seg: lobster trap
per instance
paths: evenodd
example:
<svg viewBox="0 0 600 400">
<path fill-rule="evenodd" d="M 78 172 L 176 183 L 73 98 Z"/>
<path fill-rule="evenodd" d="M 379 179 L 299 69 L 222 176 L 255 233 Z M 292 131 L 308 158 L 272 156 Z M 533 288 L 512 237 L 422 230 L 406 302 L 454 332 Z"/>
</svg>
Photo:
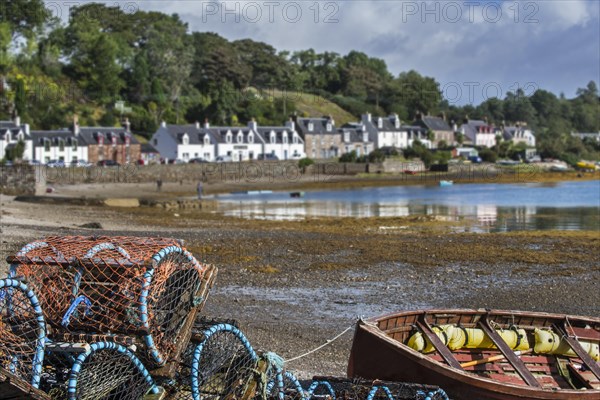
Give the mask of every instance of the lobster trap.
<svg viewBox="0 0 600 400">
<path fill-rule="evenodd" d="M 148 393 L 158 393 L 159 389 L 148 371 L 132 350 L 114 342 L 98 342 L 93 344 L 77 343 L 57 343 L 49 344 L 46 349 L 47 357 L 41 381 L 41 388 L 50 395 L 51 399 L 88 400 L 135 400 L 140 399 Z"/>
<path fill-rule="evenodd" d="M 69 341 L 75 335 L 85 334 L 96 339 L 91 341 L 109 340 L 127 345 L 134 341 L 145 349 L 142 359 L 154 367 L 162 366 L 169 360 L 177 359 L 189 339 L 191 326 L 198 311 L 202 308 L 216 274 L 216 269 L 201 265 L 183 246 L 181 242 L 173 239 L 93 236 L 55 236 L 27 244 L 13 257 L 8 258 L 10 265 L 10 277 L 25 280 L 33 291 L 37 294 L 45 317 L 59 341 Z M 173 372 L 170 367 L 166 374 Z"/>
<path fill-rule="evenodd" d="M 25 284 L 13 279 L 0 280 L 0 367 L 17 377 L 30 384 L 34 388 L 38 388 L 44 356 L 44 349 L 46 337 L 46 327 L 43 314 L 36 296 Z"/>
</svg>

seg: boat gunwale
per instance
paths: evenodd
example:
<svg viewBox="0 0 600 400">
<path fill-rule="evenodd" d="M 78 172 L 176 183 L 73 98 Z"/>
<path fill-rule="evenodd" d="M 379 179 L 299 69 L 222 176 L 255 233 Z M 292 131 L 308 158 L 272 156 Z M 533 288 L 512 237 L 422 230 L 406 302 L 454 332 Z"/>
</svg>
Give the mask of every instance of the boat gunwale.
<svg viewBox="0 0 600 400">
<path fill-rule="evenodd" d="M 361 328 L 390 344 L 421 365 L 425 364 L 436 373 L 441 374 L 451 379 L 462 378 L 465 384 L 487 389 L 492 385 L 498 388 L 503 388 L 521 391 L 525 395 L 529 393 L 560 393 L 566 396 L 573 395 L 595 395 L 600 394 L 600 389 L 567 389 L 552 387 L 543 387 L 539 388 L 498 381 L 480 376 L 470 371 L 461 371 L 415 350 L 403 343 L 387 335 L 385 330 L 380 329 L 377 323 L 396 317 L 411 316 L 416 316 L 424 314 L 443 314 L 493 315 L 508 316 L 515 315 L 553 319 L 563 319 L 567 318 L 571 321 L 583 321 L 595 323 L 600 325 L 600 318 L 563 314 L 540 312 L 512 311 L 487 309 L 424 309 L 424 310 L 396 312 L 368 318 L 359 321 L 357 329 Z M 540 397 L 530 397 L 534 399 Z"/>
</svg>

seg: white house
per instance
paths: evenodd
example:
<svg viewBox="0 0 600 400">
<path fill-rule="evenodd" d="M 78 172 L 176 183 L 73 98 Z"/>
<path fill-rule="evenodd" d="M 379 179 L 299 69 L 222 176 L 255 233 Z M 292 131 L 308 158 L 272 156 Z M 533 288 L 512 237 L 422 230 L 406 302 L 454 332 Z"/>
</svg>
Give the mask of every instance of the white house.
<svg viewBox="0 0 600 400">
<path fill-rule="evenodd" d="M 216 150 L 217 140 L 211 133 L 207 121 L 202 127 L 199 122 L 189 125 L 168 125 L 163 121 L 158 129 L 151 138 L 150 142 L 155 149 L 159 152 L 162 158 L 173 160 L 178 159 L 188 161 L 194 158 L 201 158 L 210 161 L 214 161 L 216 157 Z"/>
<path fill-rule="evenodd" d="M 409 147 L 407 130 L 402 129 L 400 118 L 396 113 L 387 117 L 374 117 L 369 113 L 361 115 L 361 123 L 366 131 L 369 133 L 370 139 L 374 144 L 375 148 L 391 147 L 400 148 L 400 149 Z"/>
<path fill-rule="evenodd" d="M 275 155 L 279 160 L 298 159 L 305 157 L 305 148 L 303 140 L 295 129 L 295 125 L 294 121 L 289 121 L 286 126 L 280 127 L 257 126 L 255 121 L 251 121 L 248 126 L 260 135 L 264 144 L 262 153 Z"/>
<path fill-rule="evenodd" d="M 478 120 L 468 120 L 461 125 L 460 132 L 475 146 L 492 148 L 496 143 L 496 136 L 502 134 L 501 130 L 493 126 L 489 125 L 486 121 Z"/>
<path fill-rule="evenodd" d="M 263 149 L 264 143 L 261 136 L 253 129 L 241 127 L 214 127 L 209 129 L 212 135 L 216 140 L 216 152 L 217 156 L 223 156 L 230 157 L 232 161 L 246 161 L 256 159 L 258 155 L 263 153 Z"/>
<path fill-rule="evenodd" d="M 407 136 L 407 146 L 412 147 L 414 142 L 417 141 L 419 142 L 428 149 L 433 149 L 433 142 L 429 139 L 428 134 L 428 129 L 420 125 L 403 125 L 401 128 L 406 132 Z"/>
<path fill-rule="evenodd" d="M 529 147 L 536 147 L 536 140 L 535 136 L 532 131 L 525 126 L 521 126 L 519 123 L 515 126 L 504 127 L 503 134 L 503 138 L 508 141 L 512 140 L 514 144 L 525 143 Z"/>
<path fill-rule="evenodd" d="M 7 150 L 17 145 L 19 141 L 24 142 L 25 146 L 22 158 L 24 160 L 33 160 L 33 148 L 30 133 L 30 128 L 28 124 L 21 124 L 19 117 L 15 117 L 15 121 L 0 121 L 0 159 L 4 158 Z"/>
<path fill-rule="evenodd" d="M 34 149 L 34 159 L 39 161 L 45 164 L 52 160 L 62 161 L 66 163 L 82 160 L 88 161 L 88 143 L 84 138 L 67 129 L 60 130 L 40 131 L 30 131 Z"/>
</svg>

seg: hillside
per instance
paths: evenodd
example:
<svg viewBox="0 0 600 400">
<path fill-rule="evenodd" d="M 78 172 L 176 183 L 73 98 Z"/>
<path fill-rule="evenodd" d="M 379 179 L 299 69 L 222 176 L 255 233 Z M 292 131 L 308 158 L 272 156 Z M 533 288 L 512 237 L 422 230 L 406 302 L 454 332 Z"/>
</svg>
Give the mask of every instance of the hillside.
<svg viewBox="0 0 600 400">
<path fill-rule="evenodd" d="M 312 94 L 297 92 L 283 92 L 279 90 L 275 90 L 273 91 L 268 91 L 266 95 L 278 98 L 283 99 L 285 94 L 287 99 L 294 103 L 296 110 L 300 116 L 306 116 L 317 117 L 330 115 L 332 116 L 337 126 L 341 126 L 349 122 L 357 122 L 361 117 L 353 115 L 336 104 L 320 96 Z"/>
</svg>

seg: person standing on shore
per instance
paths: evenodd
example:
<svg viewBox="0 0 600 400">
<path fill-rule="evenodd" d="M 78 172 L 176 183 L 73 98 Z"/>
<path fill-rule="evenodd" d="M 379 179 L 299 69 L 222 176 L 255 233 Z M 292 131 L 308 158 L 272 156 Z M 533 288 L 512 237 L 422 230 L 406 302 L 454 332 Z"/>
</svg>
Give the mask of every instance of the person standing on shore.
<svg viewBox="0 0 600 400">
<path fill-rule="evenodd" d="M 202 199 L 203 191 L 203 185 L 202 181 L 199 181 L 197 185 L 197 192 L 198 200 L 200 200 Z"/>
</svg>

